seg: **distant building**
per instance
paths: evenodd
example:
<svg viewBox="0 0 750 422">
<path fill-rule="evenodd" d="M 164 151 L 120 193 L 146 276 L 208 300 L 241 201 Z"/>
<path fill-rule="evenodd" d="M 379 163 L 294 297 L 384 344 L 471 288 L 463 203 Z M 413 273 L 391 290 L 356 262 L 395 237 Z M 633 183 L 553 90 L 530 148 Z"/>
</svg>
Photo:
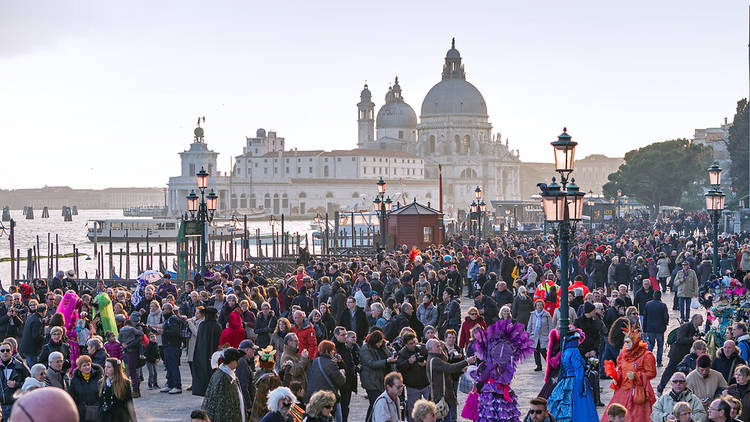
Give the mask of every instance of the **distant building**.
<svg viewBox="0 0 750 422">
<path fill-rule="evenodd" d="M 613 158 L 598 154 L 592 154 L 584 158 L 576 160 L 575 164 L 575 168 L 572 176 L 583 191 L 587 192 L 591 190 L 595 196 L 599 196 L 603 194 L 603 185 L 609 181 L 607 176 L 618 171 L 620 165 L 624 163 L 624 158 Z M 522 199 L 529 199 L 531 196 L 540 193 L 536 183 L 549 183 L 556 174 L 553 163 L 532 163 L 522 162 L 520 165 L 521 182 L 520 186 Z"/>
<path fill-rule="evenodd" d="M 47 186 L 35 189 L 0 190 L 0 206 L 9 206 L 13 209 L 22 209 L 25 205 L 40 209 L 46 206 L 52 209 L 60 209 L 64 206 L 76 206 L 81 209 L 118 209 L 143 206 L 163 206 L 165 201 L 165 188 L 108 188 L 99 190 L 89 189 L 74 189 L 67 186 Z"/>
<path fill-rule="evenodd" d="M 732 125 L 725 117 L 723 124 L 719 127 L 700 129 L 695 129 L 693 141 L 696 144 L 708 146 L 712 148 L 713 152 L 713 160 L 718 162 L 723 171 L 722 174 L 722 184 L 728 187 L 731 185 L 731 174 L 729 173 L 731 161 L 728 149 L 728 144 L 729 130 Z"/>
</svg>

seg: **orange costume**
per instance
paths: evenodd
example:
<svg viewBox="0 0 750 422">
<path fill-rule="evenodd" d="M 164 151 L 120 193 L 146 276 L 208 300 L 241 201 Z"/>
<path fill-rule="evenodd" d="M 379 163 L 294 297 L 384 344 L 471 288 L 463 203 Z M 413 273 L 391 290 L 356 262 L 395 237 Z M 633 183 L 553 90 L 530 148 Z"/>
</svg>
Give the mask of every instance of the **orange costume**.
<svg viewBox="0 0 750 422">
<path fill-rule="evenodd" d="M 623 348 L 617 359 L 617 366 L 611 361 L 605 361 L 605 371 L 614 381 L 611 386 L 615 391 L 609 405 L 616 403 L 623 405 L 628 411 L 625 422 L 635 422 L 650 421 L 651 409 L 656 400 L 650 380 L 656 377 L 657 372 L 655 358 L 653 354 L 649 351 L 646 343 L 642 341 L 641 334 L 637 329 L 628 327 Z M 608 422 L 606 410 L 600 422 Z"/>
</svg>

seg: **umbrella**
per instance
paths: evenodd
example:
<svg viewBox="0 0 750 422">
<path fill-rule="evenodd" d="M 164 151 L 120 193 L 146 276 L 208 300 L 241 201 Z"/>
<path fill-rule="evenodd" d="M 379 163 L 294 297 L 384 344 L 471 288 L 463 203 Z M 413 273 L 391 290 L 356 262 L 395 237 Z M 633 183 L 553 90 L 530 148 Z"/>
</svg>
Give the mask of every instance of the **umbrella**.
<svg viewBox="0 0 750 422">
<path fill-rule="evenodd" d="M 147 270 L 138 276 L 137 278 L 140 279 L 144 280 L 149 283 L 153 283 L 163 278 L 163 274 L 160 272 L 156 270 Z"/>
</svg>

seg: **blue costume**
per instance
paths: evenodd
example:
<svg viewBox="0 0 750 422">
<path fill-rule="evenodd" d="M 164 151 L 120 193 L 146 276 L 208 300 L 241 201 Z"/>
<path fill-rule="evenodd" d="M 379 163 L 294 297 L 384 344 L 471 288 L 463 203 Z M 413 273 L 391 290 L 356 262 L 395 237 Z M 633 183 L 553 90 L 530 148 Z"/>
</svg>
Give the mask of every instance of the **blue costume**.
<svg viewBox="0 0 750 422">
<path fill-rule="evenodd" d="M 566 422 L 575 420 L 580 421 L 599 421 L 594 402 L 591 388 L 585 373 L 585 362 L 578 348 L 581 335 L 578 331 L 569 334 L 563 345 L 563 351 L 561 355 L 561 366 L 559 380 L 548 400 L 548 408 L 557 422 Z"/>
</svg>

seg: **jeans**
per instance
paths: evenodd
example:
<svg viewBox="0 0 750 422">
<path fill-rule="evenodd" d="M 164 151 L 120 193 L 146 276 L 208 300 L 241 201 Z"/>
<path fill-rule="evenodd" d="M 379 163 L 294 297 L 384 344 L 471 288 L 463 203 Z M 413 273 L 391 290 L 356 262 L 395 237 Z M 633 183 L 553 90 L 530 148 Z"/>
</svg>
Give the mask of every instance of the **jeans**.
<svg viewBox="0 0 750 422">
<path fill-rule="evenodd" d="M 179 361 L 179 348 L 175 346 L 166 346 L 164 349 L 164 362 L 167 369 L 167 387 L 181 389 L 181 376 L 178 365 Z"/>
<path fill-rule="evenodd" d="M 691 301 L 691 297 L 679 297 L 679 303 L 680 313 L 682 321 L 690 321 Z"/>
<path fill-rule="evenodd" d="M 369 422 L 371 421 L 372 411 L 374 403 L 377 399 L 382 393 L 382 391 L 378 390 L 368 390 L 370 389 L 366 390 L 366 391 L 369 404 L 367 411 L 365 422 Z"/>
<path fill-rule="evenodd" d="M 536 368 L 542 368 L 541 363 L 543 357 L 546 363 L 546 361 L 547 349 L 541 347 L 541 342 L 542 341 L 538 340 L 534 352 L 534 357 L 536 365 Z"/>
<path fill-rule="evenodd" d="M 648 350 L 652 352 L 655 346 L 658 348 L 658 352 L 655 355 L 658 366 L 662 364 L 662 360 L 664 339 L 664 333 L 656 333 L 650 332 L 652 333 L 648 333 Z"/>
<path fill-rule="evenodd" d="M 604 352 L 600 360 L 599 369 L 600 373 L 600 377 L 605 377 L 604 365 L 604 361 L 609 360 L 616 362 L 619 354 L 612 345 L 610 345 L 608 341 L 605 340 Z"/>
<path fill-rule="evenodd" d="M 430 386 L 422 388 L 415 388 L 406 386 L 406 403 L 407 421 L 412 422 L 411 413 L 414 406 L 417 400 L 421 398 L 430 399 Z"/>
<path fill-rule="evenodd" d="M 125 356 L 128 375 L 130 377 L 132 386 L 133 392 L 140 392 L 140 380 L 138 374 L 138 369 L 136 366 L 138 361 L 139 355 L 139 350 L 137 349 L 134 351 L 126 351 Z"/>
<path fill-rule="evenodd" d="M 681 362 L 683 357 L 670 356 L 669 361 L 666 368 L 665 368 L 663 373 L 659 384 L 657 388 L 657 392 L 662 392 L 676 370 L 677 366 Z"/>
<path fill-rule="evenodd" d="M 148 386 L 151 387 L 158 387 L 158 376 L 156 364 L 155 362 L 146 362 L 146 367 L 148 371 Z"/>
</svg>

